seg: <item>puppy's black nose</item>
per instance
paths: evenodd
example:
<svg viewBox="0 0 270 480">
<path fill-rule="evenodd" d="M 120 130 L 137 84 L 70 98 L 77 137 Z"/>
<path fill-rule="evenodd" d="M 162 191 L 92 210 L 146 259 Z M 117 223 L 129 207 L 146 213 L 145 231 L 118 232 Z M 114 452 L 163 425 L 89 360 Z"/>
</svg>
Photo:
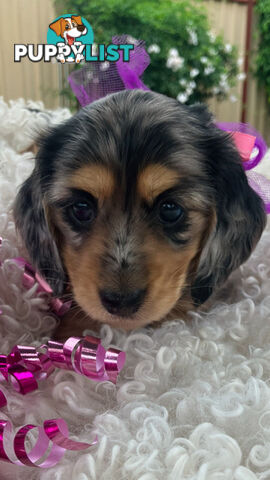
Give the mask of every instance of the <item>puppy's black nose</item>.
<svg viewBox="0 0 270 480">
<path fill-rule="evenodd" d="M 125 293 L 113 291 L 106 290 L 102 290 L 98 293 L 100 293 L 101 302 L 108 312 L 115 315 L 123 316 L 127 316 L 134 313 L 138 310 L 142 303 L 146 293 L 146 289 L 137 289 L 133 291 Z"/>
<path fill-rule="evenodd" d="M 84 25 L 77 25 L 77 28 L 80 32 L 84 31 L 85 27 Z"/>
</svg>

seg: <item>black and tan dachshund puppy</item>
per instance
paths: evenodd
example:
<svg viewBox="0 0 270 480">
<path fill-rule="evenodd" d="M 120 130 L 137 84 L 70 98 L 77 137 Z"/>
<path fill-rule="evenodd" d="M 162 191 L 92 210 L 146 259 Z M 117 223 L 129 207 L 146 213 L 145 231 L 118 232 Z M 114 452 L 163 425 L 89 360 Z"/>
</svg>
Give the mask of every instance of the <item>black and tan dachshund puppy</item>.
<svg viewBox="0 0 270 480">
<path fill-rule="evenodd" d="M 214 290 L 226 280 L 230 273 L 247 259 L 256 245 L 265 226 L 266 218 L 262 201 L 248 184 L 240 156 L 229 135 L 216 127 L 207 109 L 199 104 L 191 107 L 181 105 L 175 100 L 150 91 L 132 90 L 110 95 L 84 108 L 64 123 L 51 129 L 42 139 L 33 173 L 23 184 L 17 196 L 14 208 L 15 221 L 34 265 L 50 284 L 56 295 L 61 296 L 68 283 L 75 303 L 86 318 L 128 330 L 170 318 L 178 318 L 205 302 Z M 80 332 L 80 322 L 78 314 L 70 324 L 69 334 Z"/>
</svg>

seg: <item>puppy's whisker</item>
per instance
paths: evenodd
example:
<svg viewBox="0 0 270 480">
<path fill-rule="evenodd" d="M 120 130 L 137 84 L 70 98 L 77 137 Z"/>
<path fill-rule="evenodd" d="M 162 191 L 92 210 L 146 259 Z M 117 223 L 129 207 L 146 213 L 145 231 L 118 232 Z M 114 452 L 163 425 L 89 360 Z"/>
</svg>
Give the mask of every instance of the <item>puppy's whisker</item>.
<svg viewBox="0 0 270 480">
<path fill-rule="evenodd" d="M 86 314 L 83 310 L 78 308 L 77 312 L 76 310 L 73 317 L 72 318 L 73 323 L 79 315 L 83 313 L 84 314 L 80 319 L 79 318 L 80 322 L 82 322 L 88 319 L 88 317 L 90 321 L 90 319 L 89 315 Z M 74 310 L 71 311 L 74 312 Z"/>
<path fill-rule="evenodd" d="M 69 301 L 73 302 L 74 301 L 74 297 L 70 296 L 71 297 L 65 297 L 61 296 L 60 299 L 62 302 L 71 302 Z M 72 307 L 71 306 L 69 310 L 70 312 L 71 308 L 74 308 Z M 58 297 L 53 297 L 56 298 L 60 298 Z"/>
<path fill-rule="evenodd" d="M 40 274 L 44 273 L 46 274 L 48 272 L 57 274 L 59 273 L 58 270 L 55 269 L 50 267 L 42 268 L 42 267 L 38 269 L 39 273 L 42 273 Z"/>
<path fill-rule="evenodd" d="M 50 276 L 46 275 L 46 280 L 51 281 L 49 280 L 54 281 L 55 281 L 55 280 L 57 277 Z M 71 285 L 70 282 L 66 281 L 63 281 L 63 285 L 69 286 Z"/>
<path fill-rule="evenodd" d="M 75 312 L 75 314 L 73 318 L 75 318 L 75 317 L 79 310 L 77 306 L 74 306 L 70 308 L 68 312 L 69 314 Z M 82 311 L 81 309 L 80 311 Z"/>
<path fill-rule="evenodd" d="M 70 299 L 68 298 L 73 299 L 74 297 L 74 296 L 73 292 L 65 292 L 67 293 L 63 293 L 61 296 L 61 299 Z"/>
</svg>

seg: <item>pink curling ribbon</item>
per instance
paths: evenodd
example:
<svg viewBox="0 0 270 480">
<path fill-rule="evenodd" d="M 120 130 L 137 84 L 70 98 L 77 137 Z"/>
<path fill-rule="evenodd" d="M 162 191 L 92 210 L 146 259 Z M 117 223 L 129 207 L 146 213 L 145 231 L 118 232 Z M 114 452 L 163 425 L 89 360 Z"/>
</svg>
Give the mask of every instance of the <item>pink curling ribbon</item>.
<svg viewBox="0 0 270 480">
<path fill-rule="evenodd" d="M 0 378 L 10 383 L 16 391 L 24 395 L 38 389 L 38 381 L 48 377 L 57 368 L 69 370 L 85 376 L 95 381 L 102 381 L 106 380 L 116 383 L 117 377 L 125 362 L 125 353 L 115 348 L 110 348 L 106 351 L 102 345 L 100 339 L 92 336 L 83 337 L 71 337 L 64 343 L 57 342 L 52 340 L 38 348 L 31 346 L 15 345 L 9 355 L 0 355 Z M 25 465 L 42 468 L 49 468 L 55 466 L 62 458 L 66 450 L 81 451 L 97 443 L 97 437 L 90 443 L 79 442 L 69 439 L 68 427 L 63 418 L 44 420 L 43 426 L 37 426 L 30 424 L 21 427 L 16 434 L 12 436 L 12 425 L 10 421 L 0 419 L 0 460 L 21 466 Z M 33 268 L 25 259 L 20 257 L 12 259 L 19 267 L 23 267 L 23 287 L 30 289 L 37 281 L 38 285 L 37 292 L 42 292 L 52 295 L 52 289 L 48 284 Z M 71 302 L 63 303 L 59 298 L 51 298 L 50 303 L 51 307 L 60 317 L 70 308 Z M 27 433 L 34 429 L 38 429 L 38 438 L 30 453 L 26 451 L 26 445 Z M 8 404 L 6 398 L 0 388 L 0 409 Z M 3 240 L 0 236 L 0 247 Z"/>
<path fill-rule="evenodd" d="M 220 122 L 216 124 L 218 128 L 231 133 L 233 139 L 238 149 L 243 161 L 243 166 L 245 170 L 250 170 L 256 167 L 262 159 L 267 151 L 267 147 L 266 143 L 263 138 L 257 130 L 253 127 L 251 125 L 238 122 Z M 256 150 L 254 153 L 253 157 L 251 157 L 254 149 Z"/>
<path fill-rule="evenodd" d="M 42 292 L 52 296 L 53 292 L 50 286 L 43 277 L 42 278 L 25 259 L 21 257 L 17 257 L 12 259 L 14 263 L 15 263 L 20 267 L 24 268 L 23 279 L 23 283 L 24 287 L 30 289 L 37 281 L 38 285 L 37 293 Z M 71 307 L 72 301 L 63 302 L 61 299 L 51 297 L 50 302 L 51 309 L 59 316 L 63 316 Z"/>
<path fill-rule="evenodd" d="M 10 380 L 15 389 L 22 394 L 26 394 L 37 389 L 38 385 L 37 381 L 51 374 L 56 368 L 60 368 L 76 372 L 96 381 L 108 380 L 115 383 L 118 375 L 125 363 L 125 353 L 115 348 L 110 348 L 106 351 L 102 345 L 100 339 L 92 336 L 81 337 L 70 337 L 64 344 L 51 340 L 46 345 L 42 345 L 40 349 L 30 346 L 16 345 L 8 355 L 0 355 L 0 372 L 5 381 Z M 5 446 L 11 447 L 12 442 L 11 438 L 12 426 L 10 422 L 0 419 L 0 459 L 18 465 L 25 465 L 46 468 L 56 465 L 67 450 L 79 451 L 88 448 L 97 442 L 97 436 L 92 443 L 86 443 L 74 441 L 68 438 L 69 433 L 66 422 L 61 418 L 44 421 L 43 427 L 32 425 L 26 425 L 20 428 L 14 437 L 13 444 L 13 459 L 7 452 Z M 35 445 L 29 453 L 26 452 L 25 442 L 28 432 L 35 428 L 38 429 L 39 434 Z M 6 406 L 7 402 L 4 394 L 0 389 L 0 407 Z M 45 460 L 43 458 L 48 449 L 51 440 L 52 444 L 51 449 Z"/>
<path fill-rule="evenodd" d="M 4 420 L 0 420 L 0 459 L 6 462 L 22 466 L 24 465 L 29 466 L 43 468 L 49 468 L 55 466 L 62 458 L 66 450 L 80 451 L 88 448 L 97 443 L 97 437 L 91 444 L 87 443 L 74 441 L 68 438 L 69 432 L 66 422 L 61 419 L 53 419 L 44 421 L 43 427 L 30 424 L 21 427 L 15 435 L 13 441 L 13 449 L 10 448 L 12 443 L 12 427 L 11 422 Z M 34 429 L 38 429 L 38 438 L 34 447 L 27 453 L 25 444 L 28 432 Z M 5 445 L 9 444 L 9 450 L 13 450 L 12 455 L 6 453 Z M 47 452 L 50 445 L 50 441 L 53 443 L 49 453 L 44 460 L 43 458 Z"/>
<path fill-rule="evenodd" d="M 267 150 L 267 145 L 263 138 L 255 128 L 247 124 L 236 122 L 228 123 L 224 122 L 222 123 L 216 123 L 217 127 L 230 133 L 240 154 L 243 161 L 243 167 L 246 172 L 249 184 L 262 199 L 264 203 L 266 213 L 270 215 L 270 180 L 257 172 L 252 171 L 260 162 L 263 158 Z"/>
</svg>

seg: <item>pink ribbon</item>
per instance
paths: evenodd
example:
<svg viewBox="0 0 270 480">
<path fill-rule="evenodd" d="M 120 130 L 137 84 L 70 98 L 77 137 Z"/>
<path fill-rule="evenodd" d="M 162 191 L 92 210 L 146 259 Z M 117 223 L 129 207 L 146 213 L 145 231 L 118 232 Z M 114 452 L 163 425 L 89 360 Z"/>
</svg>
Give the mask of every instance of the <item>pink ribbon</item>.
<svg viewBox="0 0 270 480">
<path fill-rule="evenodd" d="M 92 443 L 77 442 L 68 438 L 69 432 L 66 422 L 61 419 L 53 419 L 44 421 L 43 427 L 30 424 L 21 427 L 15 435 L 13 441 L 13 450 L 12 455 L 14 458 L 7 454 L 5 449 L 4 444 L 9 444 L 9 451 L 12 444 L 12 426 L 11 422 L 4 420 L 0 420 L 0 459 L 12 464 L 29 466 L 43 468 L 49 468 L 55 466 L 62 458 L 66 450 L 80 451 L 88 448 L 97 443 L 97 436 Z M 29 453 L 27 453 L 25 443 L 28 432 L 37 428 L 39 433 L 38 438 L 35 445 Z M 46 458 L 42 460 L 50 445 L 50 441 L 53 443 L 49 453 Z"/>
<path fill-rule="evenodd" d="M 241 156 L 243 163 L 243 167 L 247 174 L 247 177 L 249 184 L 262 199 L 264 203 L 266 213 L 270 215 L 270 180 L 259 173 L 252 171 L 260 162 L 264 157 L 264 156 L 267 151 L 267 145 L 263 138 L 253 127 L 248 124 L 237 123 L 233 122 L 229 123 L 224 122 L 222 123 L 216 123 L 217 127 L 231 134 L 233 140 Z"/>
<path fill-rule="evenodd" d="M 0 355 L 0 372 L 4 380 L 10 381 L 15 389 L 22 394 L 30 393 L 38 388 L 37 380 L 45 378 L 57 368 L 65 369 L 79 373 L 95 381 L 101 381 L 108 380 L 116 384 L 117 377 L 125 362 L 125 353 L 115 348 L 110 348 L 106 351 L 102 345 L 100 339 L 92 336 L 81 337 L 71 337 L 64 343 L 57 342 L 52 340 L 38 349 L 32 346 L 26 346 L 16 345 L 8 355 Z M 46 468 L 54 466 L 62 457 L 67 449 L 77 451 L 85 449 L 97 443 L 97 436 L 92 443 L 76 442 L 68 438 L 68 428 L 66 422 L 61 418 L 44 421 L 43 427 L 32 425 L 26 425 L 20 428 L 14 437 L 13 444 L 15 459 L 10 458 L 5 449 L 5 444 L 11 446 L 12 442 L 11 438 L 12 426 L 10 422 L 0 419 L 0 459 L 18 465 L 25 465 Z M 38 429 L 39 434 L 36 444 L 30 452 L 26 453 L 25 442 L 28 432 L 34 428 Z M 6 406 L 7 402 L 4 394 L 0 389 L 0 407 Z M 46 459 L 41 461 L 49 446 L 50 440 L 53 444 L 51 449 Z"/>
<path fill-rule="evenodd" d="M 233 131 L 235 132 L 231 132 L 232 137 L 237 148 L 244 162 L 249 161 L 250 159 L 251 154 L 255 145 L 256 137 L 252 135 L 240 132 Z"/>
<path fill-rule="evenodd" d="M 0 355 L 0 379 L 10 383 L 16 391 L 24 395 L 38 389 L 38 381 L 48 377 L 57 368 L 69 370 L 85 376 L 95 381 L 109 381 L 116 383 L 118 375 L 125 363 L 125 353 L 115 348 L 110 348 L 106 351 L 102 345 L 100 339 L 92 336 L 81 337 L 71 337 L 64 343 L 57 342 L 52 340 L 38 348 L 31 346 L 15 345 L 9 355 Z M 24 465 L 42 468 L 49 468 L 55 466 L 62 458 L 66 450 L 81 451 L 97 443 L 97 437 L 90 443 L 79 442 L 69 439 L 68 427 L 63 418 L 44 420 L 43 426 L 37 426 L 30 424 L 21 427 L 16 434 L 12 436 L 12 425 L 10 421 L 0 419 L 0 460 L 19 465 Z M 38 287 L 36 292 L 43 292 L 51 296 L 53 292 L 47 282 L 22 257 L 12 259 L 18 266 L 23 268 L 23 287 L 30 289 L 37 281 Z M 60 298 L 50 298 L 50 306 L 58 316 L 64 315 L 71 305 L 71 301 L 63 303 Z M 28 432 L 36 428 L 38 429 L 38 438 L 34 447 L 27 453 L 25 444 Z M 5 407 L 7 403 L 6 397 L 0 388 L 0 408 Z M 12 455 L 8 454 L 6 450 L 12 450 Z M 0 236 L 0 247 L 3 240 Z"/>
<path fill-rule="evenodd" d="M 50 303 L 51 308 L 58 316 L 62 316 L 71 308 L 72 301 L 63 302 L 61 299 L 52 297 L 53 292 L 50 286 L 43 277 L 40 276 L 34 269 L 25 259 L 21 257 L 17 257 L 12 259 L 13 262 L 24 269 L 23 278 L 23 283 L 24 287 L 30 289 L 37 281 L 38 285 L 37 293 L 42 292 L 47 294 L 51 296 Z"/>
</svg>

